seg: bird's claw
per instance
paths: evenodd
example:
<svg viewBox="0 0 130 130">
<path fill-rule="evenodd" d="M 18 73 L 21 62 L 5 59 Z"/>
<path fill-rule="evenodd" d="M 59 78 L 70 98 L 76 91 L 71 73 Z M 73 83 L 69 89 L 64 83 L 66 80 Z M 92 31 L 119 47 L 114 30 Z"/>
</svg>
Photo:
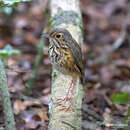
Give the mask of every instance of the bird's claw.
<svg viewBox="0 0 130 130">
<path fill-rule="evenodd" d="M 74 107 L 71 105 L 64 105 L 62 106 L 61 106 L 60 110 L 66 110 L 66 111 L 70 110 L 74 111 Z"/>
<path fill-rule="evenodd" d="M 59 103 L 65 101 L 70 101 L 71 102 L 72 101 L 72 97 L 67 97 L 63 98 L 60 98 L 56 100 L 59 102 Z"/>
</svg>

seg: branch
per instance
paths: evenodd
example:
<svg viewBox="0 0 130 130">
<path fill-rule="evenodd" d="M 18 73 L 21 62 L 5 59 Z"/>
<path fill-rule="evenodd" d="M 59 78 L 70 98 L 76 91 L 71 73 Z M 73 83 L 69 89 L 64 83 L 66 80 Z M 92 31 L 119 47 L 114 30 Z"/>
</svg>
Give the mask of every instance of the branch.
<svg viewBox="0 0 130 130">
<path fill-rule="evenodd" d="M 130 19 L 130 15 L 128 11 L 128 15 L 127 13 L 126 18 L 121 28 L 120 36 L 115 40 L 117 41 L 113 41 L 115 42 L 110 46 L 108 47 L 107 45 L 107 49 L 103 49 L 106 50 L 102 52 L 101 56 L 97 59 L 97 63 L 103 63 L 101 62 L 106 63 L 108 60 L 108 56 L 109 58 L 110 54 L 119 49 L 123 44 L 126 38 L 127 31 L 128 21 L 129 17 Z"/>
<path fill-rule="evenodd" d="M 34 85 L 37 75 L 37 74 L 39 67 L 43 54 L 44 43 L 44 39 L 42 38 L 41 37 L 40 43 L 38 47 L 38 53 L 36 58 L 35 61 L 32 74 L 30 79 L 28 81 L 26 85 L 25 93 L 28 95 L 30 95 L 32 91 L 32 89 Z"/>
<path fill-rule="evenodd" d="M 15 127 L 15 123 L 14 118 L 13 111 L 11 106 L 10 95 L 8 91 L 7 77 L 6 76 L 3 64 L 0 58 L 0 89 L 2 97 L 2 101 L 3 109 L 5 117 L 5 124 L 6 128 L 4 129 L 9 130 L 13 130 L 17 129 Z"/>
</svg>

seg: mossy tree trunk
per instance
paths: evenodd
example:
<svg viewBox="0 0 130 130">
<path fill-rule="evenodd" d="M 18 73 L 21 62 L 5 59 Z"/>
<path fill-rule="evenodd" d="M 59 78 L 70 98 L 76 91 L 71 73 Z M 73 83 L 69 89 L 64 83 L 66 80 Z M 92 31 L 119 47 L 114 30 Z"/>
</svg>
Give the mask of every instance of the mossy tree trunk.
<svg viewBox="0 0 130 130">
<path fill-rule="evenodd" d="M 14 118 L 13 111 L 11 106 L 10 95 L 8 91 L 8 86 L 7 79 L 4 68 L 3 64 L 0 58 L 0 90 L 2 97 L 2 104 L 4 113 L 5 121 L 5 130 L 13 130 L 17 129 L 15 127 L 15 123 Z"/>
<path fill-rule="evenodd" d="M 83 87 L 81 83 L 80 83 L 78 78 L 76 85 L 74 89 L 73 102 L 74 111 L 68 110 L 69 111 L 64 110 L 60 110 L 62 104 L 63 105 L 68 105 L 68 102 L 63 102 L 59 104 L 57 100 L 57 99 L 65 97 L 66 91 L 67 91 L 72 79 L 72 77 L 67 75 L 64 75 L 58 71 L 53 68 L 52 69 L 52 75 L 51 94 L 51 101 L 49 105 L 49 114 L 50 114 L 48 130 L 81 130 L 82 128 L 82 118 L 81 113 L 83 93 Z M 64 28 L 68 30 L 76 41 L 81 47 L 82 41 L 82 21 L 81 14 L 79 6 L 79 0 L 51 0 L 50 2 L 51 18 L 50 20 L 52 29 L 55 28 Z"/>
</svg>

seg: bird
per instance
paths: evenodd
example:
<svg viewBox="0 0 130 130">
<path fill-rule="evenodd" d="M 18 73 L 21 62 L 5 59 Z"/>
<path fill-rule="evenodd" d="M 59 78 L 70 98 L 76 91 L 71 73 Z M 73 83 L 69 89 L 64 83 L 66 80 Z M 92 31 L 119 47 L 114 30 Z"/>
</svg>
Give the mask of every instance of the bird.
<svg viewBox="0 0 130 130">
<path fill-rule="evenodd" d="M 70 101 L 70 105 L 68 106 L 62 106 L 62 109 L 67 109 L 72 108 L 72 97 L 74 89 L 75 86 L 78 78 L 80 79 L 81 83 L 83 83 L 84 75 L 84 68 L 82 58 L 82 54 L 81 49 L 77 42 L 76 41 L 72 36 L 71 34 L 67 29 L 63 28 L 54 28 L 48 33 L 43 34 L 43 36 L 49 39 L 49 46 L 48 50 L 49 58 L 53 67 L 65 75 L 69 75 L 73 78 L 72 79 L 70 86 L 69 86 L 65 97 L 63 98 L 58 99 L 59 102 L 66 101 Z M 70 97 L 70 92 L 72 92 Z"/>
</svg>

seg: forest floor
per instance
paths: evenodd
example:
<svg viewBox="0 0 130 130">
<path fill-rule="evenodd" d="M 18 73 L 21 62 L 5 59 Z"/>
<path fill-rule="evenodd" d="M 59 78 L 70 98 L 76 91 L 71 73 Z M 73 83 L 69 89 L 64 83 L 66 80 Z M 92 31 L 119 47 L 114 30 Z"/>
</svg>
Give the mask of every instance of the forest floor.
<svg viewBox="0 0 130 130">
<path fill-rule="evenodd" d="M 85 98 L 83 102 L 83 130 L 87 129 L 88 127 L 94 130 L 115 130 L 120 128 L 125 129 L 129 129 L 128 124 L 130 120 L 130 110 L 128 111 L 129 104 L 122 101 L 121 103 L 117 103 L 113 102 L 115 95 L 119 93 L 128 94 L 130 93 L 130 14 L 128 14 L 130 5 L 126 0 L 81 0 L 81 9 L 83 18 L 84 34 L 84 42 L 82 47 L 83 59 L 85 67 Z M 33 67 L 37 53 L 37 49 L 43 29 L 49 28 L 48 23 L 47 25 L 48 20 L 45 14 L 47 0 L 44 0 L 42 4 L 38 3 L 41 1 L 35 1 L 21 4 L 17 7 L 12 8 L 12 12 L 8 13 L 0 12 L 0 49 L 4 48 L 9 43 L 13 48 L 21 50 L 21 54 L 12 56 L 8 61 L 8 66 L 14 70 L 14 71 L 7 70 L 9 92 L 10 90 L 13 109 L 15 114 L 16 124 L 18 130 L 46 130 L 48 123 L 48 107 L 49 99 L 51 88 L 50 89 L 51 79 L 51 67 L 50 62 L 48 58 L 47 49 L 48 45 L 45 44 L 42 61 L 41 62 L 38 73 L 37 78 L 33 87 L 31 96 L 25 96 L 24 91 L 26 87 L 26 84 L 32 73 Z M 0 122 L 1 128 L 4 124 L 3 112 L 2 108 L 1 97 L 0 100 Z M 85 125 L 89 122 L 89 126 Z"/>
</svg>

